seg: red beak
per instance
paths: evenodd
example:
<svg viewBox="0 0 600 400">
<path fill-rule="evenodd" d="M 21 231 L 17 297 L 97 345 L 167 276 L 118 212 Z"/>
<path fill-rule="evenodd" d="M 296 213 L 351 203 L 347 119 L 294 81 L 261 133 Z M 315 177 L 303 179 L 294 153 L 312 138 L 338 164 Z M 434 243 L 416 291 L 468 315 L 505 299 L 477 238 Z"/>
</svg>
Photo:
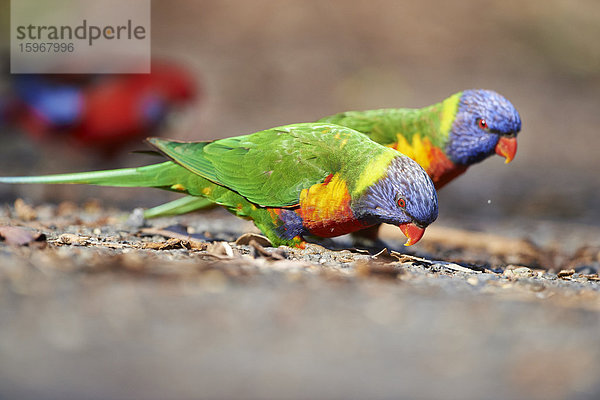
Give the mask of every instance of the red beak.
<svg viewBox="0 0 600 400">
<path fill-rule="evenodd" d="M 498 142 L 495 148 L 495 152 L 499 155 L 505 157 L 505 163 L 508 163 L 513 160 L 516 154 L 517 148 L 517 141 L 516 137 L 501 137 Z"/>
<path fill-rule="evenodd" d="M 404 224 L 400 224 L 399 227 L 403 233 L 408 239 L 404 246 L 409 246 L 417 243 L 422 237 L 426 229 L 418 227 L 415 223 L 406 223 Z"/>
</svg>

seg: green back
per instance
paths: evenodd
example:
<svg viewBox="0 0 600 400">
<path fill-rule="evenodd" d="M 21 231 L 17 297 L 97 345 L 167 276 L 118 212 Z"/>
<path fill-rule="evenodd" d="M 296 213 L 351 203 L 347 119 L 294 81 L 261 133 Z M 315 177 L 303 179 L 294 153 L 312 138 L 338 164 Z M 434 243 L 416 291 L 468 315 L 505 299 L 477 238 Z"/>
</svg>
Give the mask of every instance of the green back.
<svg viewBox="0 0 600 400">
<path fill-rule="evenodd" d="M 337 125 L 309 123 L 302 123 L 275 128 L 248 135 L 218 140 L 210 143 L 176 142 L 155 138 L 148 140 L 158 149 L 186 169 L 217 184 L 233 190 L 255 204 L 271 207 L 288 207 L 297 205 L 301 190 L 323 181 L 330 174 L 338 172 L 352 191 L 362 173 L 373 158 L 382 153 L 390 153 L 390 158 L 398 154 L 394 150 L 378 145 L 363 135 L 351 129 Z"/>
<path fill-rule="evenodd" d="M 323 122 L 342 125 L 366 134 L 373 140 L 384 145 L 391 145 L 398 141 L 397 135 L 402 135 L 410 144 L 414 135 L 418 134 L 423 138 L 429 138 L 432 144 L 440 148 L 444 148 L 447 142 L 450 129 L 458 108 L 458 102 L 463 92 L 459 92 L 439 103 L 419 109 L 400 108 L 394 109 L 382 109 L 362 111 L 350 111 L 322 118 L 317 122 Z"/>
</svg>

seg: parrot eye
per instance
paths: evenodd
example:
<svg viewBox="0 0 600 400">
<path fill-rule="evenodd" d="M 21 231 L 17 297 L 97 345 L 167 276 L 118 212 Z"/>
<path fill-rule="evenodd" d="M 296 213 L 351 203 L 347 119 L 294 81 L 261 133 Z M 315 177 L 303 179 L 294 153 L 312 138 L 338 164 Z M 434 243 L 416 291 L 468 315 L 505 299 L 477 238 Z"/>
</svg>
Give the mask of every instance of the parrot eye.
<svg viewBox="0 0 600 400">
<path fill-rule="evenodd" d="M 489 128 L 486 120 L 484 119 L 478 119 L 477 122 L 480 129 L 484 130 L 488 130 Z"/>
<path fill-rule="evenodd" d="M 399 207 L 404 208 L 406 207 L 406 202 L 404 198 L 400 197 L 399 199 L 398 197 L 397 203 Z"/>
</svg>

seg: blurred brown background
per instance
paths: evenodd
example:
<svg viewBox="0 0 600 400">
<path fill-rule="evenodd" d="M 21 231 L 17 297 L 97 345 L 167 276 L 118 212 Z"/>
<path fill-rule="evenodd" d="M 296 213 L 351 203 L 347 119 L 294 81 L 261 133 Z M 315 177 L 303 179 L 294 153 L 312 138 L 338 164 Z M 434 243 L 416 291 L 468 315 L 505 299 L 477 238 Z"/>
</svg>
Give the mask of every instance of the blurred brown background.
<svg viewBox="0 0 600 400">
<path fill-rule="evenodd" d="M 471 218 L 504 221 L 524 218 L 562 220 L 587 224 L 600 224 L 599 136 L 600 116 L 600 3 L 594 0 L 470 1 L 449 2 L 433 0 L 415 2 L 386 0 L 318 1 L 168 1 L 154 0 L 152 14 L 152 55 L 180 61 L 197 74 L 205 94 L 204 100 L 187 114 L 177 129 L 164 132 L 165 136 L 186 139 L 211 139 L 241 134 L 288 123 L 308 121 L 345 110 L 390 107 L 419 107 L 434 103 L 457 91 L 469 88 L 493 89 L 510 99 L 522 115 L 523 126 L 516 159 L 506 167 L 500 157 L 491 157 L 440 192 L 441 221 L 450 220 L 458 224 Z M 16 152 L 14 132 L 6 132 L 0 139 L 11 144 L 0 148 L 2 175 L 21 173 L 62 172 L 95 166 L 80 156 L 63 157 L 21 142 Z M 5 201 L 21 194 L 32 201 L 96 198 L 125 207 L 154 205 L 173 195 L 162 194 L 142 199 L 131 191 L 91 188 L 2 188 L 0 194 Z M 110 166 L 138 165 L 152 161 L 138 155 L 124 155 Z M 2 15 L 6 21 L 8 8 L 4 5 Z"/>
</svg>

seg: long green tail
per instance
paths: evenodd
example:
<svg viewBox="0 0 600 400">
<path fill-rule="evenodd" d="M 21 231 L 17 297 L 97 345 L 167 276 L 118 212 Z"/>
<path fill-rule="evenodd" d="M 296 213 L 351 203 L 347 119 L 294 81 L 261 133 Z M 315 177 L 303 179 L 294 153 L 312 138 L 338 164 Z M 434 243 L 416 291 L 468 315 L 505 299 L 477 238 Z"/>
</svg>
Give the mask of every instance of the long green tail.
<svg viewBox="0 0 600 400">
<path fill-rule="evenodd" d="M 206 197 L 202 190 L 215 185 L 172 161 L 167 162 L 140 167 L 98 171 L 26 177 L 0 177 L 0 183 L 17 184 L 85 184 L 103 186 L 128 187 L 148 187 L 162 189 L 195 196 L 202 196 Z M 207 207 L 210 199 L 197 203 L 203 207 Z M 163 213 L 169 207 L 163 206 Z"/>
<path fill-rule="evenodd" d="M 0 183 L 17 184 L 86 184 L 104 186 L 131 187 L 147 187 L 166 188 L 179 183 L 177 178 L 190 174 L 186 169 L 173 162 L 170 161 L 136 168 L 129 168 L 110 170 L 73 173 L 39 176 L 17 177 L 0 177 Z"/>
<path fill-rule="evenodd" d="M 145 211 L 143 216 L 148 219 L 165 216 L 172 216 L 179 215 L 202 209 L 204 209 L 215 206 L 214 202 L 204 197 L 186 196 L 176 200 L 154 207 Z"/>
<path fill-rule="evenodd" d="M 145 218 L 152 218 L 170 215 L 178 215 L 201 209 L 208 208 L 216 204 L 232 207 L 236 207 L 239 202 L 246 203 L 240 196 L 201 177 L 173 162 L 169 161 L 161 163 L 136 168 L 132 168 L 39 176 L 17 177 L 0 177 L 0 183 L 17 184 L 86 184 L 102 186 L 131 187 L 151 187 L 188 194 L 188 196 L 148 209 L 144 214 Z"/>
</svg>

